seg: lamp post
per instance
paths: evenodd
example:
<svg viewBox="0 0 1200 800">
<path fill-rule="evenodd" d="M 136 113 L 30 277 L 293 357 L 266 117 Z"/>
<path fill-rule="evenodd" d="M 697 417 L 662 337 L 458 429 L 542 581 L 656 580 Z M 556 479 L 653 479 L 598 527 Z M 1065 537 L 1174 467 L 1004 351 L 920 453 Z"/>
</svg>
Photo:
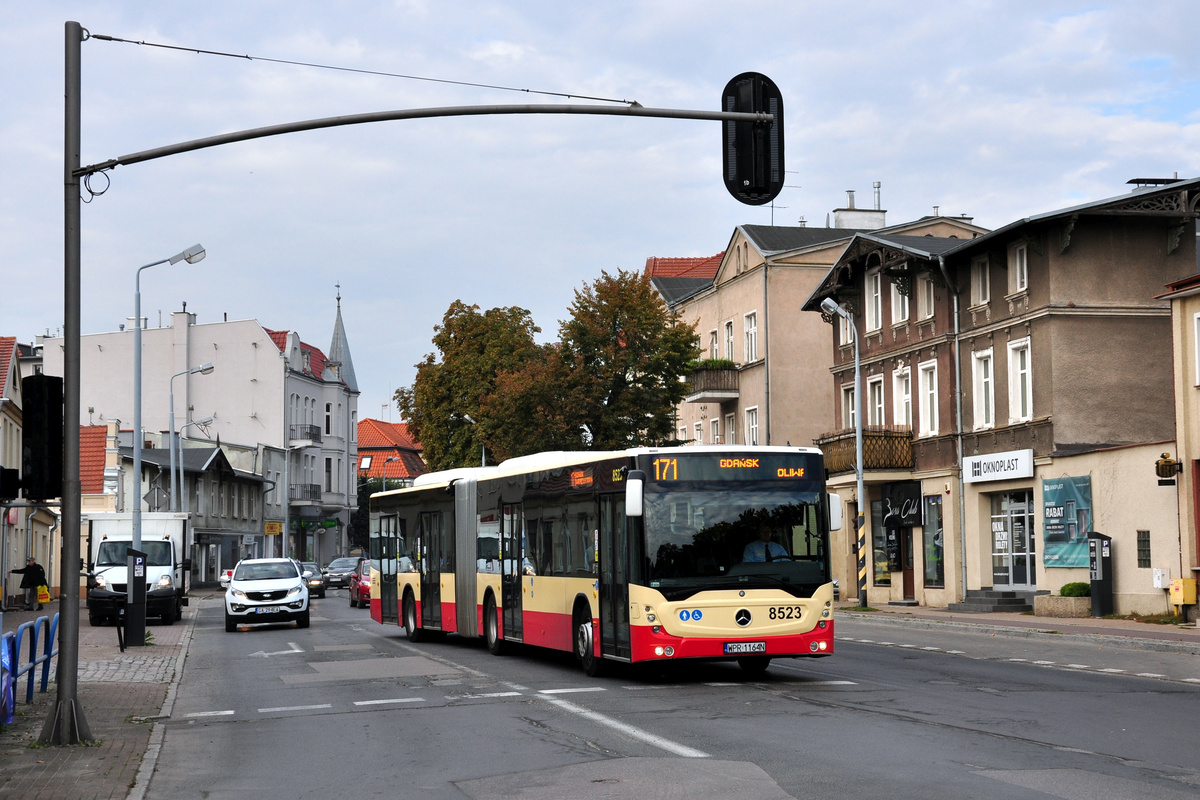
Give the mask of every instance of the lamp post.
<svg viewBox="0 0 1200 800">
<path fill-rule="evenodd" d="M 865 506 L 866 501 L 863 483 L 863 433 L 862 412 L 861 369 L 858 331 L 851 314 L 829 296 L 821 301 L 821 308 L 826 314 L 839 316 L 846 320 L 853 334 L 854 352 L 855 386 L 854 390 L 856 450 L 857 504 L 858 510 L 857 521 L 858 578 L 857 583 L 859 607 L 867 607 L 866 578 Z"/>
<path fill-rule="evenodd" d="M 140 288 L 140 275 L 143 270 L 166 263 L 175 264 L 182 260 L 194 265 L 205 257 L 206 251 L 199 243 L 170 257 L 151 262 L 138 268 L 135 277 L 134 356 L 133 415 L 133 471 L 131 507 L 132 513 L 132 550 L 140 552 L 142 544 L 141 498 L 140 493 L 143 438 L 141 419 L 142 381 L 142 335 Z M 127 557 L 126 646 L 145 646 L 145 581 L 135 579 L 139 565 L 135 564 L 136 556 Z M 139 566 L 144 572 L 144 561 Z"/>
<path fill-rule="evenodd" d="M 182 447 L 181 440 L 173 442 L 173 448 L 177 448 L 178 454 L 177 460 L 179 493 L 183 500 L 181 507 L 177 509 L 185 513 L 189 511 L 186 499 L 185 471 L 182 459 Z M 205 427 L 214 421 L 214 416 L 209 416 L 202 419 L 188 422 L 179 427 L 180 435 L 186 427 L 193 426 Z M 176 469 L 173 465 L 172 470 Z"/>
<path fill-rule="evenodd" d="M 207 362 L 199 366 L 186 369 L 172 375 L 169 384 L 169 439 L 171 482 L 171 506 L 173 511 L 180 511 L 180 506 L 177 489 L 182 487 L 182 473 L 178 487 L 176 483 L 176 435 L 174 411 L 174 395 L 173 382 L 178 376 L 193 374 L 211 374 L 215 368 L 211 362 Z M 182 451 L 180 447 L 180 466 L 181 468 Z"/>
</svg>

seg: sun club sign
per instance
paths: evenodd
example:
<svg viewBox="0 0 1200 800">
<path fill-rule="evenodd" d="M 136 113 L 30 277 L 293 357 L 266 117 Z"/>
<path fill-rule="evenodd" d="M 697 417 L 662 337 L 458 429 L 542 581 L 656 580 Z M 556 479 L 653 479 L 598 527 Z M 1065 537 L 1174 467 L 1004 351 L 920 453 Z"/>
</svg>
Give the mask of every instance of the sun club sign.
<svg viewBox="0 0 1200 800">
<path fill-rule="evenodd" d="M 976 483 L 1034 477 L 1033 450 L 1011 451 L 963 458 L 963 479 L 965 483 Z"/>
</svg>

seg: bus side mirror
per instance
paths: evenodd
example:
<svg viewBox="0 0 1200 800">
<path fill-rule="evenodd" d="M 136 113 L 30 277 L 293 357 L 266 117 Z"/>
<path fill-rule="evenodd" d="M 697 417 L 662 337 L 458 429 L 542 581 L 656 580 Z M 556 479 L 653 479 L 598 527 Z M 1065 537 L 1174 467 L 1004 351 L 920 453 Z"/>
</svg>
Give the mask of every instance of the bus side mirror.
<svg viewBox="0 0 1200 800">
<path fill-rule="evenodd" d="M 646 477 L 645 472 L 638 470 L 630 470 L 627 475 L 626 482 L 625 511 L 626 517 L 639 517 L 643 516 L 644 485 Z"/>
<path fill-rule="evenodd" d="M 829 510 L 829 527 L 831 531 L 841 530 L 843 525 L 843 511 L 840 496 L 834 493 L 827 494 L 827 502 Z"/>
</svg>

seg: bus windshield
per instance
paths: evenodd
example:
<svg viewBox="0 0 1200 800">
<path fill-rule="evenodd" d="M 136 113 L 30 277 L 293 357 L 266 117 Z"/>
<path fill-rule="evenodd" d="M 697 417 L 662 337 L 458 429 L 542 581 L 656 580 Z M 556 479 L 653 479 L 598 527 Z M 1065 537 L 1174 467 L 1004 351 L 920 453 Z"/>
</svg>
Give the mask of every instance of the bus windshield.
<svg viewBox="0 0 1200 800">
<path fill-rule="evenodd" d="M 689 492 L 675 485 L 669 493 L 646 492 L 644 521 L 648 585 L 675 601 L 709 588 L 781 588 L 798 597 L 805 597 L 830 580 L 828 535 L 820 521 L 822 509 L 818 492 L 780 492 L 778 484 L 759 491 L 745 484 L 732 488 L 725 484 L 709 484 Z"/>
</svg>

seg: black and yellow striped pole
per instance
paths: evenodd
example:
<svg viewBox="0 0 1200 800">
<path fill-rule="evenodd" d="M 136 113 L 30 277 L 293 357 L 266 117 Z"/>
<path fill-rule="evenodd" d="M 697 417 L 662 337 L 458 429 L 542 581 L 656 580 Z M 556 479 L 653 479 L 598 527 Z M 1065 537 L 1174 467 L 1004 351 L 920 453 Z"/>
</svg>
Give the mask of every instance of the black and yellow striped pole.
<svg viewBox="0 0 1200 800">
<path fill-rule="evenodd" d="M 831 297 L 825 297 L 821 303 L 821 310 L 830 317 L 839 316 L 845 319 L 853 335 L 854 351 L 854 417 L 856 440 L 857 516 L 857 553 L 858 579 L 857 586 L 859 607 L 867 607 L 867 549 L 865 529 L 865 511 L 867 499 L 864 493 L 863 476 L 863 442 L 861 372 L 861 367 L 857 327 L 851 315 Z"/>
</svg>

